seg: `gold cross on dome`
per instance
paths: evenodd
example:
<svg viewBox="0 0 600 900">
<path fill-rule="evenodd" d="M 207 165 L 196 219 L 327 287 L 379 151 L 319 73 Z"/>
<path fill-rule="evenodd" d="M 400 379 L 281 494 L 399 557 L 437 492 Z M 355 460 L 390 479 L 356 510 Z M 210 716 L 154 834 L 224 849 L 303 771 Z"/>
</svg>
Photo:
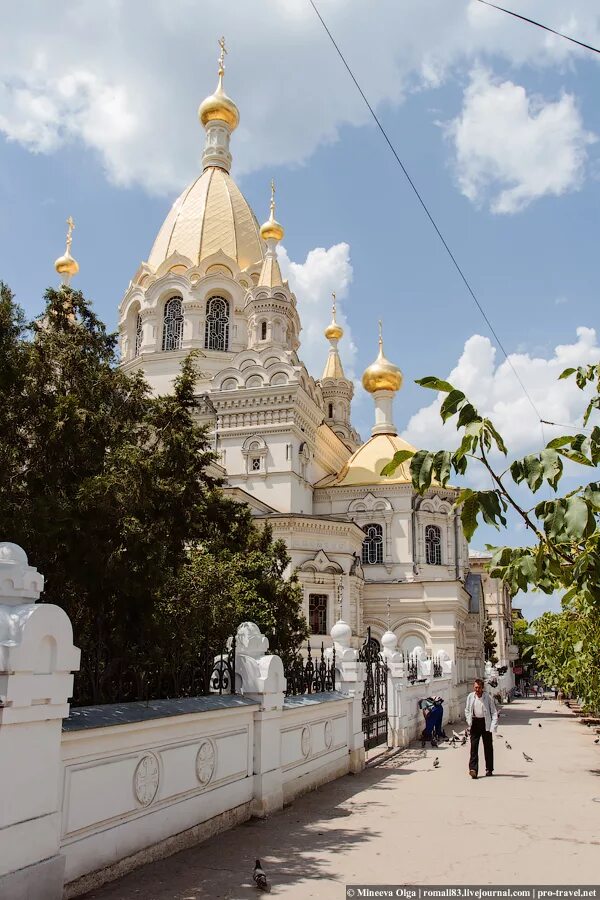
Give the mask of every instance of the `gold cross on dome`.
<svg viewBox="0 0 600 900">
<path fill-rule="evenodd" d="M 66 221 L 68 228 L 67 236 L 66 241 L 67 249 L 69 249 L 71 245 L 72 241 L 72 232 L 75 227 L 75 223 L 70 215 Z"/>
<path fill-rule="evenodd" d="M 383 346 L 382 325 L 382 321 L 381 318 L 378 322 L 379 336 L 379 344 L 381 348 Z"/>
<path fill-rule="evenodd" d="M 390 629 L 390 601 L 388 597 L 386 605 L 387 607 L 387 626 L 388 632 Z"/>
<path fill-rule="evenodd" d="M 276 191 L 274 179 L 272 179 L 271 182 L 271 196 L 270 207 L 271 213 L 274 213 L 275 207 L 275 193 Z"/>
<path fill-rule="evenodd" d="M 335 321 L 336 307 L 336 293 L 332 291 L 332 316 Z"/>
<path fill-rule="evenodd" d="M 224 75 L 224 58 L 228 51 L 225 46 L 225 39 L 223 35 L 219 40 L 218 43 L 221 49 L 219 57 L 219 75 Z"/>
</svg>

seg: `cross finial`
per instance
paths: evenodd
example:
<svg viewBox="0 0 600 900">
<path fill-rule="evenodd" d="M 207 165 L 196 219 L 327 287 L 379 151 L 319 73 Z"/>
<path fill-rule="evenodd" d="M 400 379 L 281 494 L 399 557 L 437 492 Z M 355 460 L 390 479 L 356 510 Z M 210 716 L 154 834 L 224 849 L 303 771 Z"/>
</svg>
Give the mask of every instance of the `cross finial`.
<svg viewBox="0 0 600 900">
<path fill-rule="evenodd" d="M 338 618 L 341 619 L 342 617 L 343 605 L 343 585 L 342 576 L 340 577 L 337 588 L 338 615 Z"/>
<path fill-rule="evenodd" d="M 274 179 L 272 177 L 271 182 L 271 195 L 270 208 L 271 214 L 273 217 L 275 210 L 275 193 L 276 191 Z"/>
<path fill-rule="evenodd" d="M 67 252 L 69 252 L 72 242 L 72 232 L 75 227 L 75 223 L 70 215 L 66 221 L 68 228 L 67 234 L 66 243 Z"/>
<path fill-rule="evenodd" d="M 336 322 L 335 321 L 336 309 L 336 293 L 332 291 L 332 321 Z"/>
<path fill-rule="evenodd" d="M 219 64 L 219 68 L 218 75 L 223 77 L 224 73 L 224 58 L 228 51 L 225 46 L 225 37 L 223 36 L 219 39 L 218 43 L 220 47 Z"/>
<path fill-rule="evenodd" d="M 389 632 L 390 628 L 390 601 L 388 596 L 386 605 L 387 607 L 387 629 Z"/>
<path fill-rule="evenodd" d="M 381 318 L 378 322 L 379 336 L 379 346 L 381 350 L 383 347 L 382 325 L 382 323 Z"/>
</svg>

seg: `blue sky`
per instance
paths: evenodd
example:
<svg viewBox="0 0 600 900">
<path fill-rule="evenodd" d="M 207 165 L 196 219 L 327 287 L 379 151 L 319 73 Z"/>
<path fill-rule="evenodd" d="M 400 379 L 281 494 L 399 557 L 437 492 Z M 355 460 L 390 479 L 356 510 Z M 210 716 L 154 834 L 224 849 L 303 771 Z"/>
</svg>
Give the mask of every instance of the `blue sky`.
<svg viewBox="0 0 600 900">
<path fill-rule="evenodd" d="M 174 198 L 197 172 L 204 136 L 195 116 L 198 103 L 215 88 L 217 37 L 225 32 L 229 44 L 225 87 L 241 109 L 241 126 L 232 139 L 234 174 L 261 222 L 267 215 L 270 177 L 277 179 L 277 215 L 287 229 L 282 256 L 299 298 L 304 327 L 302 355 L 316 377 L 328 351 L 320 332 L 328 319 L 330 290 L 337 290 L 347 333 L 340 349 L 348 369 L 356 378 L 376 355 L 377 318 L 383 317 L 386 354 L 404 369 L 405 385 L 396 400 L 396 423 L 415 444 L 437 446 L 450 440 L 440 429 L 432 395 L 413 385 L 415 377 L 451 373 L 497 421 L 519 454 L 540 449 L 541 433 L 535 415 L 498 350 L 494 359 L 486 327 L 314 15 L 307 0 L 245 0 L 244 4 L 174 0 L 67 2 L 55 11 L 41 0 L 25 0 L 18 9 L 5 10 L 0 53 L 0 273 L 31 316 L 41 311 L 43 290 L 57 281 L 52 262 L 63 251 L 66 216 L 76 219 L 73 250 L 82 270 L 74 283 L 89 296 L 110 328 L 116 326 L 118 302 L 151 244 Z M 597 360 L 600 179 L 599 67 L 595 57 L 471 0 L 383 0 L 375 5 L 352 0 L 322 0 L 320 8 L 473 286 L 544 419 L 573 423 L 581 413 L 582 399 L 571 387 L 556 387 L 556 376 L 565 365 Z M 514 0 L 512 7 L 591 43 L 600 44 L 600 16 L 587 0 L 572 0 L 567 14 L 559 0 Z M 372 421 L 371 399 L 357 388 L 354 422 L 366 438 Z M 538 613 L 546 601 L 528 597 L 525 612 Z M 476 535 L 474 546 L 496 538 L 488 532 Z M 511 528 L 511 540 L 522 541 L 523 533 Z"/>
</svg>

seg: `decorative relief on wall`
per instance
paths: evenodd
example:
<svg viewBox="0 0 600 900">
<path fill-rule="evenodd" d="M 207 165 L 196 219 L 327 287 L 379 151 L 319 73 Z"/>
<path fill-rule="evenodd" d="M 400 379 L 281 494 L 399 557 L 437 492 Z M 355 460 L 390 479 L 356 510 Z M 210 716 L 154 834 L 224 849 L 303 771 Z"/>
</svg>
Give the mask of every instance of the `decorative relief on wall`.
<svg viewBox="0 0 600 900">
<path fill-rule="evenodd" d="M 333 733 L 331 721 L 327 720 L 324 727 L 324 739 L 325 745 L 328 750 L 331 748 L 333 741 Z"/>
<path fill-rule="evenodd" d="M 160 776 L 159 763 L 157 757 L 153 754 L 147 753 L 139 761 L 134 772 L 133 785 L 135 797 L 142 806 L 149 806 L 155 798 L 158 790 Z"/>
<path fill-rule="evenodd" d="M 307 758 L 311 751 L 311 738 L 310 729 L 308 726 L 304 726 L 302 730 L 301 739 L 301 751 L 304 757 Z"/>
<path fill-rule="evenodd" d="M 202 786 L 208 785 L 214 773 L 216 766 L 216 752 L 213 743 L 209 740 L 204 740 L 199 747 L 196 758 L 196 774 L 198 779 Z"/>
</svg>

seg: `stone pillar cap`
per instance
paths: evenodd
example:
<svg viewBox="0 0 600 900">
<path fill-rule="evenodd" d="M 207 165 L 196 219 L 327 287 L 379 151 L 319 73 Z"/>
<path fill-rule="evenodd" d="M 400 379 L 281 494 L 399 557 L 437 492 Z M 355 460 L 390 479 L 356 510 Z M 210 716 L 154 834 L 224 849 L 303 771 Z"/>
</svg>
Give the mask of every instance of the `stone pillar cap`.
<svg viewBox="0 0 600 900">
<path fill-rule="evenodd" d="M 14 606 L 37 601 L 44 586 L 44 578 L 35 567 L 29 565 L 26 553 L 19 545 L 9 542 L 0 542 L 0 605 Z"/>
</svg>

